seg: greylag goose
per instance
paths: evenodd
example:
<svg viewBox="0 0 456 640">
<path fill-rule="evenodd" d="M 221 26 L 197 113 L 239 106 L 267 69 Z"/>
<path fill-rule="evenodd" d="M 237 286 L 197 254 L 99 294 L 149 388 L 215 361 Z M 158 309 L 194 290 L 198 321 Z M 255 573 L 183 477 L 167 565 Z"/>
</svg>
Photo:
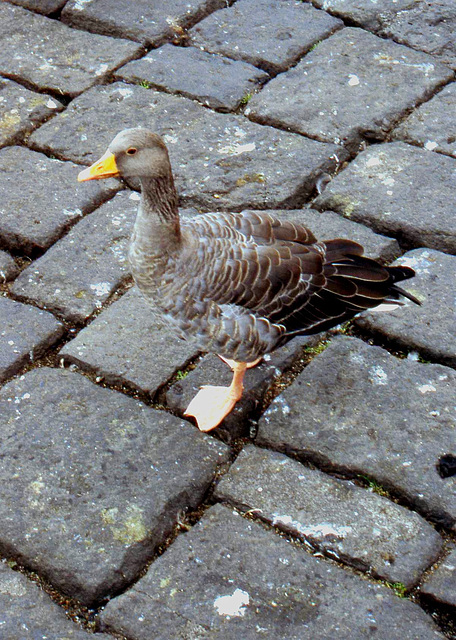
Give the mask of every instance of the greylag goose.
<svg viewBox="0 0 456 640">
<path fill-rule="evenodd" d="M 199 350 L 215 352 L 228 362 L 234 371 L 230 387 L 203 386 L 188 407 L 184 415 L 193 416 L 202 432 L 212 430 L 228 415 L 242 395 L 244 374 L 247 368 L 256 364 L 266 354 L 285 344 L 295 336 L 319 333 L 352 318 L 361 311 L 387 303 L 397 305 L 402 295 L 418 303 L 414 297 L 399 288 L 396 283 L 414 276 L 414 270 L 404 266 L 386 267 L 363 255 L 363 247 L 354 241 L 341 239 L 318 242 L 312 233 L 302 225 L 280 220 L 267 213 L 206 213 L 187 221 L 180 221 L 177 196 L 167 149 L 162 139 L 146 129 L 125 129 L 115 137 L 102 157 L 79 174 L 78 181 L 116 177 L 140 180 L 141 198 L 130 246 L 129 257 L 133 278 L 145 297 L 175 326 L 182 338 L 193 339 Z"/>
</svg>

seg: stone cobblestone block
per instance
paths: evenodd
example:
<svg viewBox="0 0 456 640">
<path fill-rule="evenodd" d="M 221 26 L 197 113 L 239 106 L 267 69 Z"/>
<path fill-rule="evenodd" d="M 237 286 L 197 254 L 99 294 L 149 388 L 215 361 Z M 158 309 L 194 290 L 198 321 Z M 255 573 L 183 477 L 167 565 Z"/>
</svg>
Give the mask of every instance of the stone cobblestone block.
<svg viewBox="0 0 456 640">
<path fill-rule="evenodd" d="M 430 96 L 437 87 L 452 78 L 452 72 L 429 56 L 355 28 L 345 28 L 321 43 L 291 70 L 272 80 L 260 93 L 253 97 L 245 111 L 246 115 L 261 123 L 289 129 L 320 140 L 346 144 L 356 152 L 363 137 L 383 139 L 394 123 L 419 101 Z"/>
<path fill-rule="evenodd" d="M 421 146 L 428 150 L 444 153 L 456 157 L 456 124 L 454 116 L 456 109 L 456 83 L 451 83 L 430 100 L 411 113 L 393 132 L 393 137 L 414 144 Z"/>
<path fill-rule="evenodd" d="M 287 389 L 274 400 L 259 422 L 258 444 L 265 445 L 311 459 L 323 466 L 354 476 L 366 476 L 404 498 L 423 514 L 449 527 L 456 528 L 456 477 L 442 478 L 439 473 L 441 457 L 455 452 L 456 446 L 454 405 L 455 401 L 456 373 L 448 367 L 398 359 L 378 347 L 372 347 L 357 339 L 345 337 L 332 339 L 330 346 L 312 361 Z"/>
<path fill-rule="evenodd" d="M 342 217 L 337 213 L 330 211 L 322 212 L 307 208 L 296 210 L 272 210 L 267 212 L 282 219 L 302 224 L 312 232 L 318 240 L 329 240 L 335 238 L 345 238 L 353 240 L 361 244 L 364 248 L 367 256 L 381 261 L 385 263 L 391 262 L 401 254 L 401 250 L 396 240 L 391 238 L 374 233 L 370 228 Z"/>
<path fill-rule="evenodd" d="M 442 604 L 452 607 L 456 607 L 456 549 L 453 549 L 438 567 L 420 586 L 420 592 L 425 595 L 428 596 Z"/>
<path fill-rule="evenodd" d="M 60 10 L 65 4 L 66 0 L 8 0 L 13 4 L 18 5 L 30 10 L 44 15 L 48 15 L 56 12 Z"/>
<path fill-rule="evenodd" d="M 183 29 L 187 28 L 213 11 L 225 5 L 224 0 L 168 0 L 165 4 L 159 0 L 136 0 L 132 3 L 127 0 L 94 0 L 87 2 L 76 0 L 71 0 L 65 5 L 62 15 L 62 20 L 74 27 L 115 37 L 128 38 L 150 45 L 156 46 L 171 38 L 180 37 Z"/>
<path fill-rule="evenodd" d="M 66 236 L 54 245 L 41 257 L 24 270 L 15 281 L 12 288 L 13 293 L 23 299 L 31 300 L 73 322 L 82 323 L 109 298 L 128 276 L 129 270 L 127 258 L 128 247 L 139 198 L 137 193 L 121 192 L 108 202 L 84 218 L 71 229 Z"/>
<path fill-rule="evenodd" d="M 374 332 L 407 349 L 417 351 L 426 358 L 456 368 L 456 301 L 453 287 L 448 284 L 456 282 L 456 257 L 432 250 L 418 249 L 407 253 L 397 260 L 397 264 L 410 266 L 417 272 L 413 279 L 404 284 L 404 288 L 415 295 L 423 304 L 419 307 L 410 303 L 389 313 L 366 312 L 355 321 L 361 328 L 370 332 Z"/>
<path fill-rule="evenodd" d="M 392 20 L 387 19 L 380 32 L 382 36 L 391 38 L 412 48 L 424 51 L 430 54 L 436 59 L 456 70 L 456 7 L 453 0 L 437 0 L 437 2 L 428 2 L 424 0 L 412 3 L 400 12 L 395 7 Z"/>
<path fill-rule="evenodd" d="M 84 329 L 60 351 L 66 362 L 74 363 L 80 367 L 94 372 L 109 384 L 121 383 L 153 396 L 159 387 L 163 385 L 196 354 L 196 349 L 191 342 L 180 340 L 172 329 L 157 318 L 152 307 L 143 297 L 137 289 L 133 288 L 99 315 L 88 327 Z"/>
<path fill-rule="evenodd" d="M 103 202 L 112 197 L 121 187 L 114 179 L 84 186 L 76 181 L 80 166 L 71 163 L 52 159 L 23 147 L 15 146 L 0 150 L 0 188 L 2 192 L 2 212 L 0 218 L 0 238 L 4 246 L 28 255 L 43 251 L 53 243 L 79 218 L 92 211 Z"/>
<path fill-rule="evenodd" d="M 0 382 L 15 374 L 26 364 L 40 357 L 55 343 L 60 339 L 65 330 L 64 326 L 49 313 L 28 305 L 20 303 L 5 297 L 0 297 Z"/>
<path fill-rule="evenodd" d="M 383 23 L 383 19 L 391 19 L 391 16 L 408 8 L 415 0 L 383 0 L 381 5 L 370 0 L 313 0 L 313 4 L 328 11 L 341 18 L 360 25 L 369 30 L 374 31 L 378 31 L 381 27 Z"/>
<path fill-rule="evenodd" d="M 342 148 L 253 123 L 242 116 L 215 113 L 183 97 L 169 95 L 138 86 L 117 83 L 104 87 L 96 87 L 74 100 L 65 112 L 65 118 L 57 117 L 40 128 L 31 138 L 34 148 L 85 164 L 98 159 L 117 132 L 128 127 L 145 126 L 162 135 L 168 147 L 179 194 L 184 203 L 210 210 L 218 209 L 269 208 L 281 206 L 292 206 L 311 193 L 318 177 L 333 168 L 348 156 Z"/>
<path fill-rule="evenodd" d="M 242 397 L 231 412 L 217 429 L 217 435 L 227 442 L 231 442 L 237 438 L 250 435 L 250 430 L 253 426 L 252 420 L 258 416 L 263 398 L 274 382 L 302 356 L 302 349 L 313 344 L 318 340 L 314 337 L 298 337 L 271 354 L 267 354 L 259 365 L 247 371 L 244 382 L 245 389 Z M 217 355 L 211 354 L 206 356 L 191 370 L 173 384 L 166 392 L 166 404 L 175 412 L 182 415 L 192 399 L 198 392 L 201 386 L 207 384 L 223 386 L 230 386 L 233 374 L 230 368 Z"/>
<path fill-rule="evenodd" d="M 63 105 L 54 98 L 28 90 L 17 83 L 0 77 L 0 147 L 17 143 L 53 114 L 63 110 Z"/>
<path fill-rule="evenodd" d="M 368 225 L 377 232 L 396 236 L 410 246 L 425 246 L 449 253 L 456 253 L 456 231 L 454 177 L 456 161 L 451 158 L 399 142 L 384 145 L 373 145 L 360 154 L 350 165 L 330 182 L 323 193 L 311 205 L 318 209 L 331 209 L 352 220 Z"/>
<path fill-rule="evenodd" d="M 112 637 L 105 634 L 90 634 L 84 631 L 69 620 L 62 609 L 56 604 L 36 585 L 18 572 L 12 570 L 5 564 L 0 564 L 0 606 L 1 612 L 0 617 L 1 637 L 7 640 L 30 640 L 34 639 L 59 640 L 108 640 Z"/>
<path fill-rule="evenodd" d="M 10 280 L 14 279 L 19 272 L 19 268 L 14 260 L 6 251 L 0 250 L 0 283 L 4 283 Z"/>
<path fill-rule="evenodd" d="M 204 52 L 193 47 L 178 47 L 168 44 L 152 51 L 147 56 L 129 63 L 115 74 L 119 79 L 137 83 L 148 83 L 152 86 L 173 93 L 177 93 L 196 100 L 207 106 L 220 111 L 233 111 L 263 82 L 270 78 L 267 74 L 247 63 Z"/>
<path fill-rule="evenodd" d="M 118 392 L 96 386 L 83 376 L 60 369 L 39 368 L 9 383 L 0 392 L 1 449 L 2 453 L 0 500 L 0 549 L 50 580 L 56 588 L 90 606 L 126 586 L 142 569 L 155 550 L 168 536 L 183 510 L 197 507 L 220 465 L 227 459 L 228 448 L 171 415 L 150 408 Z"/>
<path fill-rule="evenodd" d="M 409 589 L 418 582 L 423 572 L 439 557 L 443 544 L 441 536 L 420 516 L 382 497 L 357 486 L 350 482 L 333 478 L 317 470 L 308 468 L 282 454 L 248 446 L 240 454 L 229 470 L 216 487 L 215 494 L 218 499 L 225 500 L 275 526 L 296 536 L 330 557 L 394 583 L 399 581 Z"/>
<path fill-rule="evenodd" d="M 425 0 L 384 0 L 380 3 L 369 0 L 313 0 L 314 4 L 351 23 L 356 23 L 363 27 L 416 49 L 432 54 L 434 58 L 456 69 L 456 48 L 455 44 L 456 26 L 456 10 L 452 0 L 437 0 L 437 2 L 429 2 Z"/>
<path fill-rule="evenodd" d="M 343 26 L 341 21 L 322 11 L 317 10 L 309 4 L 287 0 L 281 0 L 280 4 L 273 0 L 239 0 L 234 4 L 214 13 L 195 26 L 189 33 L 192 43 L 208 51 L 222 54 L 234 59 L 242 60 L 275 74 L 282 72 L 293 64 L 315 44 Z"/>
<path fill-rule="evenodd" d="M 413 628 L 413 640 L 444 640 L 430 618 L 419 607 L 408 600 L 401 600 L 384 587 L 364 581 L 337 566 L 315 558 L 258 525 L 245 519 L 221 506 L 215 506 L 209 510 L 191 532 L 178 538 L 163 556 L 154 562 L 146 575 L 125 594 L 110 601 L 102 613 L 102 620 L 106 628 L 139 640 L 176 640 L 180 638 L 197 638 L 206 640 L 253 640 L 262 636 L 284 640 L 334 640 L 338 638 L 356 638 L 360 640 L 375 636 L 379 640 L 410 637 Z"/>
<path fill-rule="evenodd" d="M 49 91 L 68 96 L 73 97 L 99 81 L 109 72 L 136 56 L 140 50 L 139 46 L 131 42 L 119 39 L 109 39 L 105 37 L 69 28 L 60 22 L 28 11 L 20 7 L 4 2 L 0 4 L 0 73 L 34 86 L 41 91 Z"/>
</svg>

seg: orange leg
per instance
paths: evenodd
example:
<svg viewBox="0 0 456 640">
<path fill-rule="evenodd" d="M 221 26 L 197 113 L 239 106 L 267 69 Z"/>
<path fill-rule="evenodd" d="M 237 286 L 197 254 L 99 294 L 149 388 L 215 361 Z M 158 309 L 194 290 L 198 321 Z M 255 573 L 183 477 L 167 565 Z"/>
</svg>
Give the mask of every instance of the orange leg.
<svg viewBox="0 0 456 640">
<path fill-rule="evenodd" d="M 191 401 L 184 414 L 186 416 L 192 416 L 196 419 L 198 427 L 201 431 L 207 432 L 218 426 L 222 421 L 232 410 L 239 399 L 241 398 L 243 390 L 243 379 L 248 365 L 245 363 L 233 362 L 233 378 L 230 387 L 207 386 L 203 386 L 193 400 Z"/>
<path fill-rule="evenodd" d="M 238 363 L 234 360 L 229 359 L 217 354 L 220 359 L 224 362 L 234 371 L 235 367 Z M 252 368 L 256 366 L 262 361 L 263 357 L 261 356 L 254 361 L 249 363 L 246 363 L 246 368 L 248 369 Z"/>
</svg>

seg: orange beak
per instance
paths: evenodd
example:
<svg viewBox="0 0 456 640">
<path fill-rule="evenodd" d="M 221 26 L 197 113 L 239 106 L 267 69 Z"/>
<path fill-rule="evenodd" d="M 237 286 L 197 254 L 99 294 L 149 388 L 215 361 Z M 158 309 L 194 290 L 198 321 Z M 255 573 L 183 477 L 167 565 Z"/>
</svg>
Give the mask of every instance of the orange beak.
<svg viewBox="0 0 456 640">
<path fill-rule="evenodd" d="M 78 178 L 79 182 L 97 179 L 103 179 L 111 177 L 118 177 L 119 173 L 115 159 L 115 155 L 107 151 L 100 159 L 90 166 L 79 173 Z"/>
</svg>

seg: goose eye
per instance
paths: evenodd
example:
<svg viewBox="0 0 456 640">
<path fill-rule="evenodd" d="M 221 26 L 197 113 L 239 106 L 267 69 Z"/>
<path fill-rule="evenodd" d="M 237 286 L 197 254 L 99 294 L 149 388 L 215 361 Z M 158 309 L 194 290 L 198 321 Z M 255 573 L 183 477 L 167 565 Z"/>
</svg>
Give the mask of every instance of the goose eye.
<svg viewBox="0 0 456 640">
<path fill-rule="evenodd" d="M 136 154 L 137 150 L 136 148 L 132 147 L 128 149 L 127 149 L 126 153 L 131 156 Z"/>
</svg>

